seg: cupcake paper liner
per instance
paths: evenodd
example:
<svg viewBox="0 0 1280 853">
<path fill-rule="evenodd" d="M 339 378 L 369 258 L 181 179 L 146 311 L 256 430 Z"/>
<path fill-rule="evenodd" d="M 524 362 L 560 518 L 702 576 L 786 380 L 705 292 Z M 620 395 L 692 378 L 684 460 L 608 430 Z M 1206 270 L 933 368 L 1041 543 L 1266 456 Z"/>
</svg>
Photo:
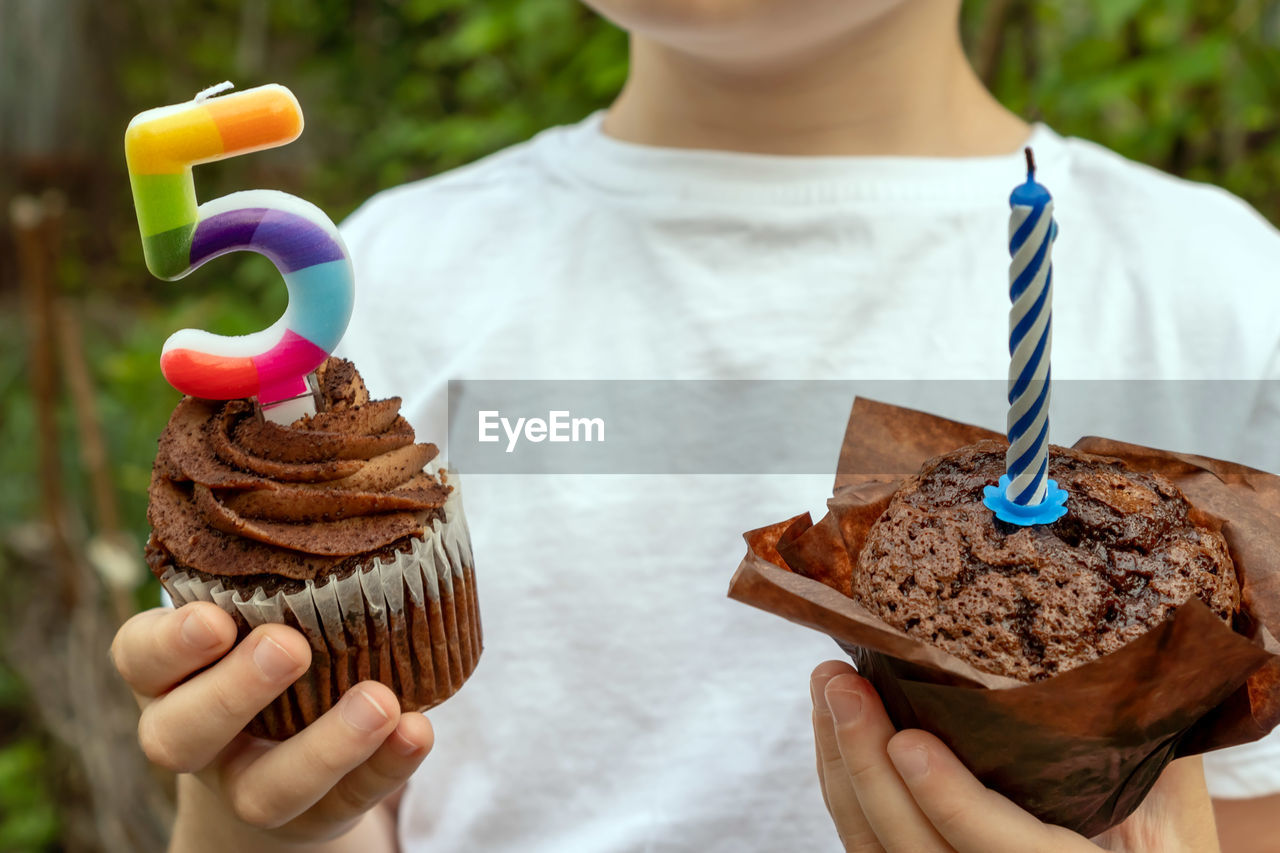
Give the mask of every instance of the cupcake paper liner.
<svg viewBox="0 0 1280 853">
<path fill-rule="evenodd" d="M 470 539 L 455 476 L 451 478 L 455 488 L 444 505 L 444 522 L 436 518 L 408 550 L 374 560 L 340 579 L 307 580 L 299 592 L 267 594 L 260 585 L 250 593 L 225 587 L 222 580 L 204 580 L 171 565 L 159 577 L 176 608 L 195 600 L 211 601 L 235 618 L 241 639 L 261 623 L 283 623 L 300 631 L 309 641 L 313 656 L 309 669 L 250 723 L 247 730 L 258 736 L 281 740 L 295 733 L 330 709 L 347 689 L 363 680 L 379 680 L 397 693 L 403 711 L 426 710 L 452 696 L 475 669 L 483 646 Z"/>
<path fill-rule="evenodd" d="M 1232 463 L 1098 438 L 1081 439 L 1075 449 L 1120 459 L 1134 469 L 1162 473 L 1180 487 L 1194 506 L 1220 524 L 1242 586 L 1243 611 L 1229 627 L 1195 598 L 1177 609 L 1173 617 L 1117 651 L 1070 670 L 1030 684 L 983 671 L 892 626 L 822 580 L 850 576 L 869 532 L 904 478 L 916 473 L 927 459 L 999 434 L 908 409 L 857 399 L 848 424 L 828 514 L 814 525 L 807 513 L 745 534 L 749 550 L 730 583 L 730 597 L 828 634 L 853 658 L 859 671 L 875 685 L 896 728 L 924 728 L 939 736 L 979 778 L 1040 818 L 1092 837 L 1121 821 L 1136 809 L 1170 760 L 1260 739 L 1280 722 L 1280 477 Z"/>
</svg>

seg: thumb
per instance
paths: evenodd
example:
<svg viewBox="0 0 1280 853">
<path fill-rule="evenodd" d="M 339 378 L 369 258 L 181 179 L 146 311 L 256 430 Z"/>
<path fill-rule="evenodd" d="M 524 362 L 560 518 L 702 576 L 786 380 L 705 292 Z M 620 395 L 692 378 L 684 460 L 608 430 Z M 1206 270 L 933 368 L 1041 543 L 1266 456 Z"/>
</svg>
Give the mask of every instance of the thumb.
<svg viewBox="0 0 1280 853">
<path fill-rule="evenodd" d="M 938 738 L 918 729 L 899 732 L 888 742 L 887 753 L 921 810 L 937 830 L 958 853 L 1097 853 L 1097 848 L 1082 837 L 1063 828 L 1045 824 L 1001 795 L 985 787 Z"/>
</svg>

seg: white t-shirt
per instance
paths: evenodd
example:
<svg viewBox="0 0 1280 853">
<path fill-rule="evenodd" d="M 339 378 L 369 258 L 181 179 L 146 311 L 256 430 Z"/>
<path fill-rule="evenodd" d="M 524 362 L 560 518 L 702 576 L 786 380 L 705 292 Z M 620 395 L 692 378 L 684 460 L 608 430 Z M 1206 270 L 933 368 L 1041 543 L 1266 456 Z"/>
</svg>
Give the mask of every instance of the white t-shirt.
<svg viewBox="0 0 1280 853">
<path fill-rule="evenodd" d="M 355 315 L 340 352 L 354 359 L 375 396 L 400 395 L 421 439 L 445 443 L 449 379 L 741 379 L 1004 378 L 1007 370 L 1007 196 L 1023 175 L 1022 154 L 975 159 L 783 157 L 642 147 L 605 137 L 598 114 L 575 126 L 554 129 L 461 170 L 378 194 L 343 225 L 359 281 Z M 744 550 L 740 532 L 824 506 L 833 472 L 804 475 L 466 475 L 461 484 L 474 544 L 486 648 L 477 671 L 461 693 L 430 713 L 438 736 L 435 749 L 410 783 L 401 811 L 401 844 L 409 851 L 760 851 L 840 849 L 814 778 L 807 681 L 812 666 L 841 654 L 828 638 L 725 598 L 727 583 Z M 1183 182 L 1038 125 L 1032 135 L 1041 180 L 1054 194 L 1061 234 L 1055 248 L 1054 378 L 1273 378 L 1280 331 L 1280 235 L 1249 207 L 1220 189 Z M 1247 796 L 1280 791 L 1280 745 L 1275 738 L 1208 758 L 1212 786 L 1218 795 Z M 1259 404 L 1222 430 L 1232 441 L 1259 426 L 1268 406 Z M 1068 443 L 1090 428 L 1055 410 L 1053 440 Z M 832 468 L 844 424 L 829 425 Z M 996 400 L 987 426 L 1002 428 L 1003 410 Z"/>
</svg>

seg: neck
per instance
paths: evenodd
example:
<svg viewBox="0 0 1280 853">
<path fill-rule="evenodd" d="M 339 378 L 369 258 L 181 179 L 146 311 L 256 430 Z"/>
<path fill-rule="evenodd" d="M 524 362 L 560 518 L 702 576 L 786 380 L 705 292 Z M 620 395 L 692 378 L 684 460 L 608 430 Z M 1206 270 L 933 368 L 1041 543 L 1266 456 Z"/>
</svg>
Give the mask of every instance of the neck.
<svg viewBox="0 0 1280 853">
<path fill-rule="evenodd" d="M 742 60 L 720 53 L 713 58 L 633 35 L 630 73 L 626 84 L 605 118 L 603 131 L 617 139 L 644 145 L 790 155 L 887 155 L 953 157 L 998 155 L 1016 151 L 1030 132 L 1026 124 L 995 101 L 976 77 L 962 50 L 954 7 L 949 4 L 908 0 L 854 31 L 835 35 L 826 43 L 770 58 Z"/>
</svg>

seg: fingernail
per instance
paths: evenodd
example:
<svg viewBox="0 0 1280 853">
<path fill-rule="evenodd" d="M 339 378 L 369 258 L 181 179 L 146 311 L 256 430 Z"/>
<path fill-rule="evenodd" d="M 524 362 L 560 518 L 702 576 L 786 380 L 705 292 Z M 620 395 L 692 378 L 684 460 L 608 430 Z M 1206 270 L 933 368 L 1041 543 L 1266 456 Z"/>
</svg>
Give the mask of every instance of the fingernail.
<svg viewBox="0 0 1280 853">
<path fill-rule="evenodd" d="M 391 742 L 393 749 L 400 754 L 406 757 L 412 756 L 422 748 L 422 744 L 417 744 L 412 742 L 408 739 L 397 729 L 393 734 L 391 738 Z"/>
<path fill-rule="evenodd" d="M 825 692 L 825 698 L 836 723 L 855 723 L 862 713 L 862 697 L 856 692 L 845 689 L 832 689 Z"/>
<path fill-rule="evenodd" d="M 902 778 L 908 782 L 922 778 L 929 771 L 929 758 L 927 750 L 923 747 L 908 747 L 895 750 L 889 749 L 890 757 Z"/>
<path fill-rule="evenodd" d="M 362 690 L 354 689 L 347 695 L 342 703 L 341 717 L 354 728 L 361 731 L 372 731 L 381 727 L 389 718 L 386 712 Z"/>
<path fill-rule="evenodd" d="M 283 646 L 269 637 L 263 637 L 253 653 L 253 659 L 265 678 L 271 681 L 279 680 L 296 671 L 298 663 Z"/>
<path fill-rule="evenodd" d="M 217 633 L 205 618 L 199 608 L 186 616 L 182 622 L 180 630 L 183 641 L 192 648 L 199 650 L 207 650 L 217 645 L 220 639 Z"/>
</svg>

